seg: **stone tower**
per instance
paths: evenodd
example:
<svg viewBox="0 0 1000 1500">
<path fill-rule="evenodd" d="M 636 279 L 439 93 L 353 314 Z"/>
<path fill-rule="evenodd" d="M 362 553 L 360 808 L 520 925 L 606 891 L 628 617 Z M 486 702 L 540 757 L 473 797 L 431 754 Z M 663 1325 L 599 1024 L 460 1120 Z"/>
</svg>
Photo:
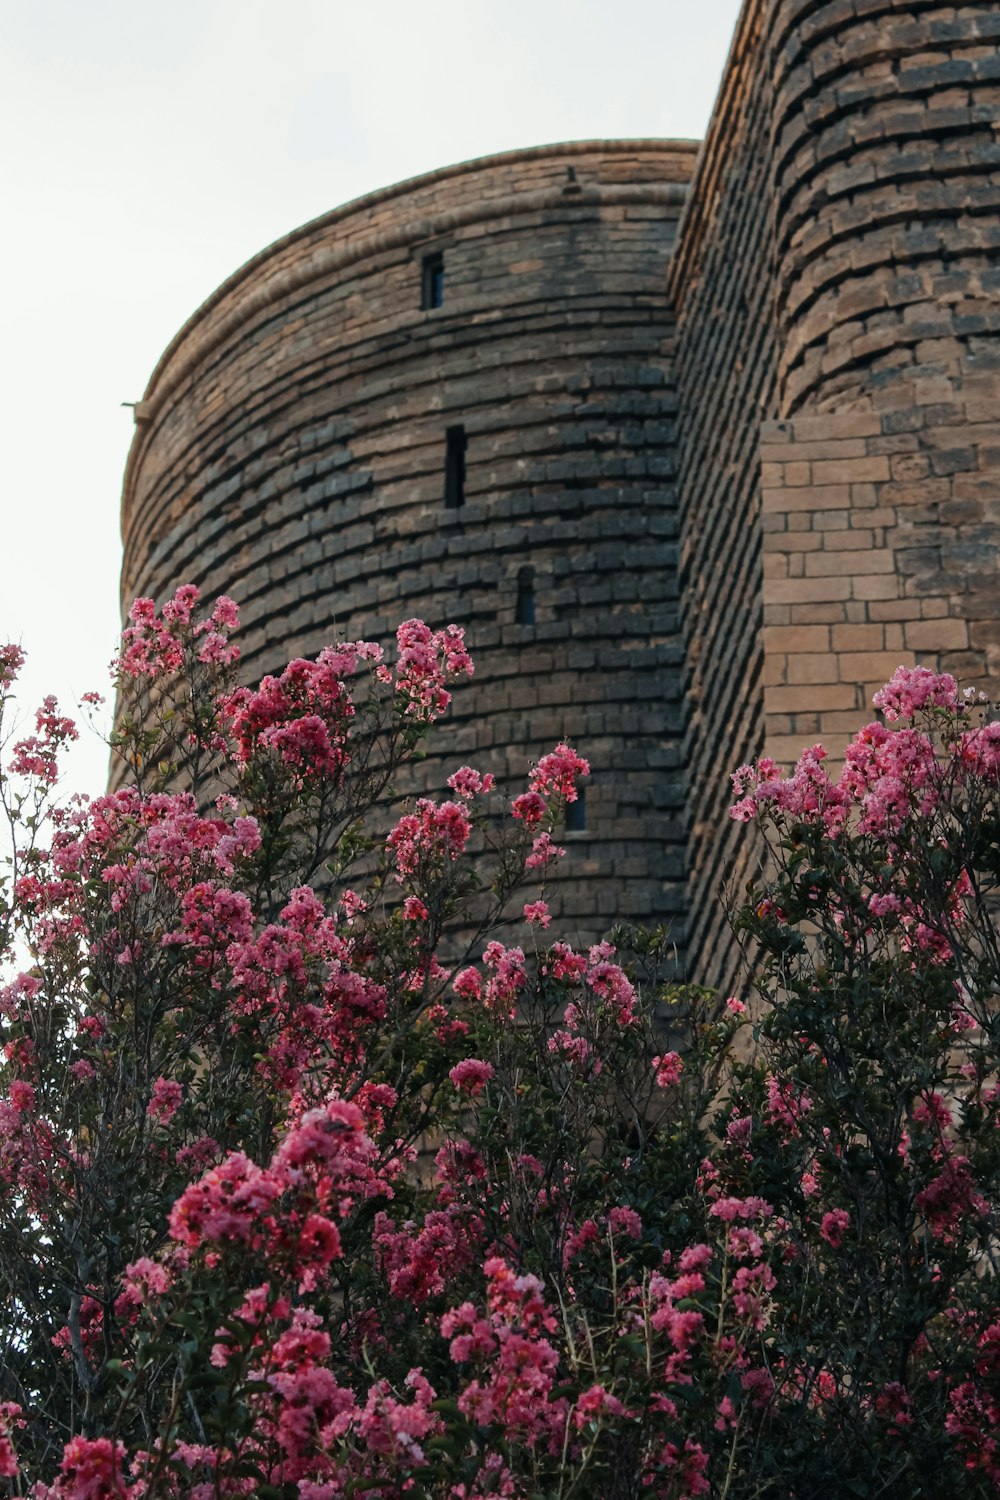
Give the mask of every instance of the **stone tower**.
<svg viewBox="0 0 1000 1500">
<path fill-rule="evenodd" d="M 246 628 L 241 640 L 247 675 L 256 677 L 339 636 L 385 638 L 409 615 L 465 626 L 477 674 L 456 696 L 451 729 L 434 740 L 419 784 L 435 793 L 466 759 L 516 786 L 533 759 L 564 737 L 591 759 L 582 828 L 573 832 L 556 899 L 565 932 L 593 940 L 617 917 L 648 920 L 678 913 L 683 872 L 681 752 L 683 655 L 678 624 L 675 416 L 666 274 L 695 154 L 691 145 L 647 141 L 578 144 L 516 152 L 439 171 L 349 204 L 287 237 L 242 268 L 194 315 L 162 357 L 141 406 L 125 484 L 123 597 L 166 594 L 182 579 L 238 599 Z"/>
<path fill-rule="evenodd" d="M 727 769 L 765 750 L 786 762 L 819 737 L 837 754 L 877 687 L 900 662 L 938 665 L 997 692 L 1000 682 L 1000 14 L 994 0 L 745 0 L 706 141 L 581 143 L 523 151 L 447 169 L 354 202 L 290 235 L 243 267 L 195 314 L 163 356 L 140 406 L 125 482 L 123 595 L 164 594 L 183 578 L 242 602 L 251 676 L 341 634 L 385 635 L 405 614 L 465 624 L 480 672 L 461 694 L 445 757 L 425 763 L 426 785 L 439 789 L 457 757 L 517 779 L 535 753 L 566 736 L 594 763 L 584 819 L 563 868 L 561 925 L 569 936 L 592 937 L 615 918 L 671 919 L 687 970 L 704 983 L 726 982 L 734 961 L 718 887 L 742 879 L 749 840 L 726 820 Z"/>
</svg>

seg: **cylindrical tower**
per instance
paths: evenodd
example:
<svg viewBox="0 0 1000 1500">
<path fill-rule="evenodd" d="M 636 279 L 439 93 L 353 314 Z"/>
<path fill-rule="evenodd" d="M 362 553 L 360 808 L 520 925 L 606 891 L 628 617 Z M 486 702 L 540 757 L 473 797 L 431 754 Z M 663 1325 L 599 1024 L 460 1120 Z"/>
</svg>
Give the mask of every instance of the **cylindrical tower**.
<svg viewBox="0 0 1000 1500">
<path fill-rule="evenodd" d="M 785 417 L 801 410 L 861 409 L 914 398 L 913 380 L 943 378 L 955 381 L 1000 367 L 1000 143 L 997 138 L 1000 92 L 1000 13 L 994 0 L 971 0 L 959 7 L 936 0 L 870 0 L 852 7 L 835 0 L 770 0 L 769 35 L 774 81 L 773 149 L 778 317 L 782 335 L 781 404 Z"/>
<path fill-rule="evenodd" d="M 536 756 L 564 737 L 592 760 L 583 827 L 573 833 L 558 887 L 564 931 L 590 939 L 617 918 L 660 919 L 679 909 L 683 866 L 679 748 L 683 664 L 677 625 L 675 398 L 665 272 L 695 155 L 693 143 L 639 141 L 578 143 L 518 151 L 445 169 L 357 200 L 296 231 L 246 264 L 197 311 L 162 356 L 139 407 L 123 497 L 123 601 L 144 593 L 162 599 L 181 580 L 234 596 L 243 608 L 245 673 L 252 679 L 337 637 L 385 637 L 408 615 L 464 625 L 478 671 L 455 698 L 453 727 L 432 740 L 420 785 L 435 791 L 464 759 L 516 783 Z"/>
</svg>

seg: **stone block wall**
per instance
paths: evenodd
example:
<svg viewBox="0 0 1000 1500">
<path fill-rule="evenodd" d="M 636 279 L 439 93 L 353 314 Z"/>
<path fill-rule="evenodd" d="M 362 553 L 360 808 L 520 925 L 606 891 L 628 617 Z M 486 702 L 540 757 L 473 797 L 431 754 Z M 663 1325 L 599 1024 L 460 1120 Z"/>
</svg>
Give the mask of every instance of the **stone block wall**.
<svg viewBox="0 0 1000 1500">
<path fill-rule="evenodd" d="M 928 664 L 996 693 L 1000 687 L 1000 601 L 996 587 L 1000 560 L 1000 374 L 969 376 L 958 393 L 949 382 L 922 382 L 922 403 L 900 409 L 801 416 L 765 424 L 761 440 L 764 553 L 765 744 L 767 752 L 782 763 L 793 760 L 805 744 L 821 740 L 836 760 L 851 732 L 871 714 L 871 694 L 900 665 Z"/>
<path fill-rule="evenodd" d="M 672 922 L 680 969 L 703 983 L 734 983 L 737 962 L 719 889 L 738 892 L 759 855 L 749 834 L 728 821 L 729 770 L 765 750 L 787 764 L 819 737 L 836 753 L 869 712 L 870 694 L 900 662 L 925 662 L 1000 692 L 1000 605 L 996 585 L 1000 503 L 1000 12 L 994 0 L 745 0 L 705 143 L 588 142 L 523 151 L 445 169 L 339 208 L 262 252 L 207 301 L 165 351 L 140 406 L 125 482 L 123 596 L 166 593 L 182 578 L 238 597 L 246 619 L 248 677 L 342 635 L 385 635 L 408 614 L 465 625 L 479 674 L 458 696 L 450 734 L 409 790 L 439 789 L 459 761 L 474 759 L 515 785 L 534 756 L 565 736 L 594 762 L 586 835 L 575 836 L 560 886 L 563 931 L 586 941 L 622 917 Z M 444 506 L 446 432 L 465 429 L 465 504 Z M 444 304 L 420 306 L 422 260 L 444 255 Z M 531 569 L 536 623 L 517 622 L 518 582 Z"/>
<path fill-rule="evenodd" d="M 658 920 L 679 910 L 683 899 L 683 657 L 677 613 L 676 407 L 666 269 L 695 153 L 686 142 L 612 142 L 540 148 L 453 167 L 348 205 L 264 252 L 221 288 L 178 335 L 156 369 L 141 407 L 125 485 L 123 603 L 139 592 L 162 598 L 180 579 L 235 596 L 243 609 L 245 671 L 252 678 L 340 637 L 384 639 L 411 615 L 465 627 L 477 675 L 457 692 L 449 726 L 429 740 L 430 756 L 400 792 L 441 792 L 451 771 L 470 760 L 519 791 L 531 761 L 564 737 L 591 760 L 586 833 L 570 835 L 554 904 L 567 935 L 592 941 L 618 919 Z M 446 433 L 458 425 L 465 431 L 465 504 L 445 505 Z M 443 305 L 421 306 L 422 263 L 427 254 L 443 255 Z M 516 622 L 518 579 L 532 569 L 536 621 Z"/>
<path fill-rule="evenodd" d="M 689 959 L 694 978 L 728 983 L 737 966 L 718 892 L 738 893 L 759 855 L 751 837 L 727 824 L 727 770 L 765 750 L 786 765 L 818 738 L 837 756 L 850 732 L 871 717 L 870 695 L 900 663 L 925 662 L 996 692 L 1000 689 L 996 568 L 1000 513 L 1000 78 L 1000 12 L 991 0 L 957 6 L 923 0 L 746 0 L 671 262 L 670 289 L 677 312 L 682 606 L 688 667 Z"/>
</svg>

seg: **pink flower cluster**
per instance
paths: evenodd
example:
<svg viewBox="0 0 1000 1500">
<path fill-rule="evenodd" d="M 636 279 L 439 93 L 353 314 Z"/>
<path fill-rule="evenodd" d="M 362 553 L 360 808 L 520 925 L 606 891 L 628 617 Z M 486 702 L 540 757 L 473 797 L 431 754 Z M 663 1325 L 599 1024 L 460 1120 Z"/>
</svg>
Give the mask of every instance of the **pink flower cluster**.
<svg viewBox="0 0 1000 1500">
<path fill-rule="evenodd" d="M 126 679 L 168 677 L 178 672 L 184 662 L 188 643 L 193 645 L 196 659 L 203 664 L 229 665 L 238 659 L 238 649 L 228 638 L 239 626 L 238 608 L 229 597 L 219 597 L 209 617 L 192 625 L 192 617 L 200 599 L 200 592 L 195 585 L 181 585 L 158 616 L 154 601 L 148 598 L 135 599 L 129 613 L 129 624 L 123 632 L 121 652 L 112 665 L 119 677 Z"/>
<path fill-rule="evenodd" d="M 385 667 L 379 673 L 382 680 L 392 685 L 395 693 L 403 700 L 405 715 L 428 723 L 447 709 L 451 696 L 445 684 L 451 679 L 460 675 L 471 676 L 475 669 L 464 644 L 464 634 L 461 628 L 451 625 L 435 633 L 421 619 L 412 619 L 402 623 L 396 632 L 397 656 L 395 676 Z"/>
<path fill-rule="evenodd" d="M 428 799 L 419 799 L 414 813 L 404 815 L 386 838 L 386 847 L 392 856 L 396 878 L 401 883 L 426 866 L 459 859 L 465 851 L 472 829 L 472 824 L 463 804 L 452 801 L 436 804 Z"/>
<path fill-rule="evenodd" d="M 551 804 L 559 805 L 576 801 L 578 797 L 577 780 L 590 774 L 590 764 L 565 743 L 560 743 L 552 752 L 541 758 L 530 776 L 528 791 L 515 798 L 512 807 L 514 817 L 523 821 L 528 828 L 537 827 L 549 812 Z"/>
</svg>

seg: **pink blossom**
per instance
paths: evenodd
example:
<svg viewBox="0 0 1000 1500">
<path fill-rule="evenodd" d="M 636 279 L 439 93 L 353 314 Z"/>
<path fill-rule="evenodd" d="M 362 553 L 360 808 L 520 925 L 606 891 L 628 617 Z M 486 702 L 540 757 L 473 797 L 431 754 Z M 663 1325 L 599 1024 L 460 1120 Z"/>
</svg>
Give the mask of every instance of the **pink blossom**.
<svg viewBox="0 0 1000 1500">
<path fill-rule="evenodd" d="M 177 1081 L 160 1077 L 154 1083 L 151 1097 L 146 1111 L 148 1115 L 165 1125 L 170 1121 L 182 1102 L 183 1092 L 181 1084 Z"/>
<path fill-rule="evenodd" d="M 624 1415 L 625 1409 L 621 1402 L 602 1385 L 595 1383 L 577 1397 L 573 1413 L 573 1425 L 579 1431 L 592 1422 L 599 1422 L 603 1416 L 617 1417 Z"/>
<path fill-rule="evenodd" d="M 456 1089 L 471 1096 L 477 1096 L 494 1074 L 493 1066 L 487 1062 L 472 1058 L 468 1058 L 455 1065 L 449 1072 L 449 1077 Z"/>
<path fill-rule="evenodd" d="M 141 1257 L 127 1266 L 122 1276 L 125 1286 L 135 1292 L 139 1301 L 144 1303 L 153 1295 L 158 1296 L 167 1292 L 171 1284 L 171 1275 L 165 1266 L 146 1257 Z"/>
<path fill-rule="evenodd" d="M 491 773 L 482 774 L 468 766 L 463 766 L 448 779 L 447 786 L 464 800 L 470 800 L 477 795 L 485 795 L 494 789 L 495 779 Z"/>
<path fill-rule="evenodd" d="M 547 903 L 542 900 L 524 904 L 523 915 L 526 922 L 537 924 L 544 929 L 548 928 L 551 922 L 551 916 Z"/>
<path fill-rule="evenodd" d="M 672 1087 L 678 1083 L 683 1069 L 683 1062 L 678 1052 L 670 1052 L 661 1056 L 653 1057 L 652 1062 L 657 1086 L 663 1088 Z"/>
<path fill-rule="evenodd" d="M 608 1229 L 611 1234 L 621 1233 L 634 1240 L 641 1239 L 643 1230 L 641 1217 L 633 1208 L 625 1206 L 616 1206 L 611 1208 L 608 1214 Z"/>
<path fill-rule="evenodd" d="M 126 1451 L 123 1443 L 104 1437 L 90 1439 L 77 1435 L 65 1445 L 57 1482 L 51 1493 L 53 1500 L 124 1500 L 133 1492 L 124 1482 L 122 1468 Z"/>
<path fill-rule="evenodd" d="M 949 673 L 937 674 L 924 667 L 909 668 L 901 665 L 897 668 L 889 682 L 873 696 L 873 704 L 882 710 L 887 720 L 894 721 L 901 717 L 910 719 L 927 706 L 951 709 L 956 707 L 959 701 L 956 681 Z"/>
<path fill-rule="evenodd" d="M 25 654 L 19 646 L 11 643 L 0 645 L 0 689 L 10 686 L 15 680 L 25 661 Z"/>
<path fill-rule="evenodd" d="M 1 1402 L 0 1407 L 0 1477 L 16 1478 L 20 1472 L 13 1440 L 13 1429 L 25 1427 L 21 1406 L 14 1402 Z M 2 653 L 0 653 L 0 662 L 2 662 Z"/>
<path fill-rule="evenodd" d="M 843 1236 L 850 1224 L 850 1215 L 846 1210 L 836 1209 L 823 1214 L 819 1231 L 822 1238 L 835 1249 L 839 1249 L 842 1243 Z"/>
<path fill-rule="evenodd" d="M 532 847 L 532 851 L 525 860 L 525 869 L 534 869 L 543 868 L 561 858 L 565 857 L 566 852 L 565 848 L 555 845 L 548 833 L 544 832 L 535 837 Z"/>
<path fill-rule="evenodd" d="M 549 753 L 541 757 L 531 776 L 529 784 L 531 791 L 547 799 L 556 796 L 567 802 L 574 802 L 578 796 L 576 784 L 578 779 L 590 775 L 590 764 L 565 743 L 560 743 Z"/>
<path fill-rule="evenodd" d="M 482 992 L 482 981 L 477 971 L 470 966 L 461 970 L 455 977 L 452 983 L 453 990 L 458 995 L 466 998 L 479 1000 Z"/>
</svg>

